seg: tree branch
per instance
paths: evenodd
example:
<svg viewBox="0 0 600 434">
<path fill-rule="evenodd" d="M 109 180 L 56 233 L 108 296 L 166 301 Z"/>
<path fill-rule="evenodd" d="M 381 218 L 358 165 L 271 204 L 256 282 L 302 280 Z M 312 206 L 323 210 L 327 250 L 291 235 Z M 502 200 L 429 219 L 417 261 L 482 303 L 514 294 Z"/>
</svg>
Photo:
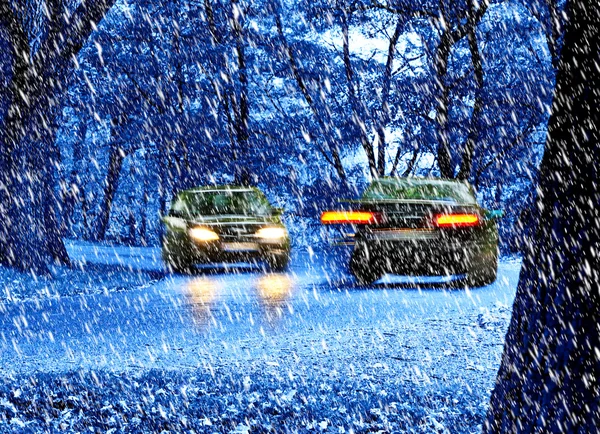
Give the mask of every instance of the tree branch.
<svg viewBox="0 0 600 434">
<path fill-rule="evenodd" d="M 82 0 L 82 2 L 68 19 L 65 19 L 65 26 L 56 31 L 51 32 L 43 42 L 33 59 L 33 68 L 43 77 L 48 77 L 51 71 L 55 73 L 51 75 L 59 76 L 64 73 L 65 65 L 68 61 L 77 55 L 96 27 L 117 0 Z"/>
</svg>

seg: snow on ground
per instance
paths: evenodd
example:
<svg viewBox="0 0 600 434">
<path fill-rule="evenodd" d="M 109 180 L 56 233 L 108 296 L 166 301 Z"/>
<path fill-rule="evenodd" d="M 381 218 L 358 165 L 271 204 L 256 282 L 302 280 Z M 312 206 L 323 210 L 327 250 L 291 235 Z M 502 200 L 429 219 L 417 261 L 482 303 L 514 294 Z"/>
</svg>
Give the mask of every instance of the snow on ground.
<svg viewBox="0 0 600 434">
<path fill-rule="evenodd" d="M 329 433 L 394 432 L 418 433 L 475 432 L 481 422 L 483 402 L 477 394 L 450 388 L 434 390 L 421 389 L 386 376 L 348 375 L 327 371 L 316 372 L 318 380 L 292 374 L 284 376 L 267 373 L 258 380 L 238 373 L 224 372 L 184 374 L 165 371 L 150 371 L 138 376 L 128 376 L 104 372 L 97 373 L 73 372 L 60 376 L 38 376 L 22 381 L 19 386 L 4 384 L 0 387 L 0 429 L 16 432 L 48 431 L 57 432 L 185 432 L 216 433 L 325 432 Z"/>
<path fill-rule="evenodd" d="M 55 298 L 85 294 L 93 294 L 106 293 L 148 287 L 164 276 L 165 271 L 160 258 L 160 250 L 153 248 L 142 248 L 111 246 L 104 246 L 91 243 L 70 241 L 66 243 L 67 250 L 73 262 L 71 268 L 56 266 L 51 267 L 52 278 L 48 279 L 43 277 L 24 274 L 11 269 L 0 267 L 0 312 L 2 308 L 2 303 L 26 300 L 37 300 L 47 298 Z"/>
<path fill-rule="evenodd" d="M 156 249 L 137 249 L 70 243 L 69 252 L 81 266 L 79 270 L 61 270 L 59 289 L 80 281 L 88 268 L 89 296 L 70 297 L 67 289 L 56 302 L 44 293 L 35 301 L 5 300 L 0 343 L 0 432 L 64 431 L 133 432 L 313 432 L 334 433 L 367 432 L 470 433 L 479 432 L 499 363 L 520 267 L 520 260 L 501 260 L 498 282 L 487 287 L 469 290 L 430 286 L 429 282 L 418 285 L 388 276 L 373 288 L 359 288 L 334 266 L 341 260 L 313 253 L 296 257 L 289 275 L 264 275 L 255 272 L 166 277 Z M 96 284 L 113 287 L 129 273 L 135 277 L 127 291 L 98 290 Z M 52 342 L 41 336 L 51 332 Z"/>
</svg>

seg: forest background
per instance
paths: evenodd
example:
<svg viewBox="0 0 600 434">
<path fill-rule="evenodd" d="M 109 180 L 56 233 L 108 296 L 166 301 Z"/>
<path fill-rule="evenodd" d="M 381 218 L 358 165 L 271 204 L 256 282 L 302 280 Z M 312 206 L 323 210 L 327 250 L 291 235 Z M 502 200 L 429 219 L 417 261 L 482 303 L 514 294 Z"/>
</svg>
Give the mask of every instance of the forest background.
<svg viewBox="0 0 600 434">
<path fill-rule="evenodd" d="M 63 62 L 60 90 L 49 96 L 47 114 L 26 127 L 30 148 L 40 150 L 29 166 L 34 180 L 43 159 L 44 175 L 36 187 L 22 186 L 23 196 L 34 191 L 24 209 L 42 205 L 46 242 L 52 238 L 52 225 L 60 237 L 134 245 L 158 245 L 161 233 L 160 217 L 177 191 L 201 184 L 246 184 L 260 186 L 275 206 L 283 208 L 296 246 L 312 245 L 319 237 L 319 211 L 336 204 L 337 199 L 356 196 L 374 176 L 438 176 L 468 180 L 476 187 L 481 205 L 505 210 L 501 226 L 501 248 L 504 254 L 518 252 L 532 220 L 535 183 L 545 141 L 564 18 L 563 5 L 549 0 L 435 0 L 392 1 L 360 0 L 277 1 L 273 0 L 118 1 L 111 7 L 100 2 L 108 12 Z M 6 1 L 23 31 L 32 59 L 54 32 L 59 35 L 82 7 L 78 2 L 15 2 Z M 0 49 L 0 92 L 10 92 L 16 55 Z M 1 31 L 0 45 L 16 52 L 10 32 Z M 0 115 L 10 118 L 10 98 L 1 98 Z M 32 139 L 40 130 L 43 141 Z"/>
</svg>

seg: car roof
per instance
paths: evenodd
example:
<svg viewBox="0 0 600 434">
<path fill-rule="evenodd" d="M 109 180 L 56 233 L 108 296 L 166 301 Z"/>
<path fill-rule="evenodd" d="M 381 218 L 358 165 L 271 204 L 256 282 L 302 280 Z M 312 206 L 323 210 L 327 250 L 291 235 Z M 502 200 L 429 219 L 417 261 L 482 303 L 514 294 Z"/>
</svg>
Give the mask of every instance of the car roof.
<svg viewBox="0 0 600 434">
<path fill-rule="evenodd" d="M 405 185 L 407 183 L 411 184 L 432 185 L 465 185 L 471 188 L 470 184 L 466 181 L 460 180 L 443 178 L 427 177 L 382 177 L 374 180 L 372 183 L 399 184 Z"/>
<path fill-rule="evenodd" d="M 256 192 L 261 191 L 255 188 L 233 185 L 214 185 L 212 186 L 207 186 L 195 187 L 190 189 L 184 190 L 179 193 L 184 195 L 197 193 L 220 192 Z"/>
</svg>

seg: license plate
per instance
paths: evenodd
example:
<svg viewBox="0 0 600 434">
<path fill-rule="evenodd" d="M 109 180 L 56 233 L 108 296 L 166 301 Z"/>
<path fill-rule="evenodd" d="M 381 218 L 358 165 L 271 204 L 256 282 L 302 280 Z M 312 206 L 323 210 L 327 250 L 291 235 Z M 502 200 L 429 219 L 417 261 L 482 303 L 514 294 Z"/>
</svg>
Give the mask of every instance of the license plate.
<svg viewBox="0 0 600 434">
<path fill-rule="evenodd" d="M 228 243 L 223 243 L 222 247 L 224 251 L 229 252 L 249 251 L 253 251 L 258 250 L 258 244 L 250 242 L 232 242 Z"/>
<path fill-rule="evenodd" d="M 378 230 L 373 232 L 371 238 L 379 240 L 426 240 L 435 239 L 439 237 L 437 231 L 425 229 L 421 230 L 399 229 L 392 229 L 388 230 Z"/>
</svg>

